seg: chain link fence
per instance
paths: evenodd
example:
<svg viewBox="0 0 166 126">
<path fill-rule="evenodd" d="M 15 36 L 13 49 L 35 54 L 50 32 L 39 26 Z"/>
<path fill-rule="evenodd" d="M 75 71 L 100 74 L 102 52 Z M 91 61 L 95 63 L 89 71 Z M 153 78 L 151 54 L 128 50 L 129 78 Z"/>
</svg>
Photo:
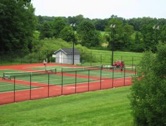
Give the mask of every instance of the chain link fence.
<svg viewBox="0 0 166 126">
<path fill-rule="evenodd" d="M 45 98 L 58 96 L 72 94 L 76 93 L 92 91 L 96 90 L 100 90 L 117 87 L 131 85 L 132 81 L 132 76 L 136 76 L 136 68 L 133 69 L 129 68 L 124 68 L 122 72 L 119 68 L 112 68 L 94 67 L 90 67 L 88 68 L 83 68 L 75 70 L 71 68 L 70 70 L 65 69 L 61 69 L 61 71 L 56 71 L 56 73 L 36 74 L 27 74 L 24 76 L 13 76 L 10 78 L 5 78 L 0 81 L 1 88 L 0 91 L 0 104 L 5 104 L 9 103 L 36 99 Z"/>
<path fill-rule="evenodd" d="M 120 60 L 124 62 L 126 66 L 134 67 L 138 64 L 142 57 L 140 56 L 135 55 L 135 56 L 126 55 L 125 52 L 121 54 L 119 54 L 115 52 L 112 58 L 111 52 L 107 53 L 102 53 L 91 51 L 93 52 L 83 52 L 80 54 L 80 58 L 74 57 L 74 62 L 77 63 L 79 62 L 78 60 L 80 60 L 80 65 L 90 66 L 99 65 L 111 65 L 113 60 L 113 62 Z M 59 60 L 56 60 L 61 58 L 59 57 L 52 57 L 52 53 L 51 55 L 49 51 L 34 53 L 36 52 L 30 53 L 23 53 L 22 55 L 21 51 L 17 50 L 14 52 L 0 52 L 0 65 L 11 64 L 17 64 L 34 63 L 39 63 L 43 62 L 44 59 L 47 59 L 48 62 L 62 63 L 64 62 L 56 62 Z M 67 61 L 71 61 L 66 63 L 74 64 L 73 63 L 73 56 L 68 56 L 70 57 L 62 57 L 64 58 L 60 60 L 63 61 L 61 60 Z"/>
</svg>

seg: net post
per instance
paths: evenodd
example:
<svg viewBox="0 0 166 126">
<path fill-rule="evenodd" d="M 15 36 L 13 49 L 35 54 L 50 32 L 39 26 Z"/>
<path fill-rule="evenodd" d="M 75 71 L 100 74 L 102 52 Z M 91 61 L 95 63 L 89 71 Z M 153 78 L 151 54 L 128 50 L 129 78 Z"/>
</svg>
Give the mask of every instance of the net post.
<svg viewBox="0 0 166 126">
<path fill-rule="evenodd" d="M 57 73 L 57 69 L 55 67 L 55 75 Z"/>
<path fill-rule="evenodd" d="M 3 71 L 3 75 L 2 79 L 5 79 L 5 73 Z"/>
</svg>

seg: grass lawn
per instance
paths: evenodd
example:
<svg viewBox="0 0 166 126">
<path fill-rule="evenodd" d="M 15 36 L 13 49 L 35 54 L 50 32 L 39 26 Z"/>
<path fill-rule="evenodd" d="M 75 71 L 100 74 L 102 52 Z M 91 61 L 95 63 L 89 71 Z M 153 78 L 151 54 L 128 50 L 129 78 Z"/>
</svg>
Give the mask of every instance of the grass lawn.
<svg viewBox="0 0 166 126">
<path fill-rule="evenodd" d="M 122 60 L 124 61 L 126 66 L 129 65 L 127 66 L 137 65 L 140 61 L 140 60 L 142 57 L 143 53 L 128 52 L 120 51 L 114 51 L 114 59 L 112 60 L 116 61 L 118 60 Z M 99 62 L 97 63 L 100 64 L 107 64 L 109 63 L 110 65 L 112 57 L 112 53 L 111 51 L 103 50 L 91 50 L 91 55 L 97 58 Z M 90 63 L 93 65 L 98 64 L 96 63 L 92 63 L 94 62 Z"/>
<path fill-rule="evenodd" d="M 133 123 L 132 118 L 129 99 L 128 98 L 130 91 L 130 87 L 123 87 L 121 88 L 117 88 L 106 90 L 90 92 L 59 97 L 29 101 L 0 106 L 0 126 L 132 126 Z"/>
</svg>

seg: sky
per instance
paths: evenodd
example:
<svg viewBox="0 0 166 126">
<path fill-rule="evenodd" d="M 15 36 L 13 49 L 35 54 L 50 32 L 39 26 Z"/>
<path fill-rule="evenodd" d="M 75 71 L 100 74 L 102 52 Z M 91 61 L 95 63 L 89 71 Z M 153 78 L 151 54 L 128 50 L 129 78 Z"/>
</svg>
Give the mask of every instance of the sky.
<svg viewBox="0 0 166 126">
<path fill-rule="evenodd" d="M 35 9 L 35 15 L 48 16 L 56 16 L 54 17 L 62 16 L 66 17 L 71 16 L 83 15 L 85 19 L 86 18 L 94 19 L 96 18 L 101 19 L 110 18 L 112 14 L 113 15 L 118 15 L 116 16 L 121 17 L 126 19 L 142 17 L 161 18 L 166 18 L 166 0 L 31 0 L 32 4 Z"/>
</svg>

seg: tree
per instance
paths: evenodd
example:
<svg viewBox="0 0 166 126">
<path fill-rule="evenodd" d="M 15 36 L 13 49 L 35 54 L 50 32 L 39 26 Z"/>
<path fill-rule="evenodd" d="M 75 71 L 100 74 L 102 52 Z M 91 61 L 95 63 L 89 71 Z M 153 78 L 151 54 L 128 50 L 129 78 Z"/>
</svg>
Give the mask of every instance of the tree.
<svg viewBox="0 0 166 126">
<path fill-rule="evenodd" d="M 129 50 L 131 45 L 132 41 L 131 37 L 134 32 L 134 29 L 132 25 L 126 24 L 123 26 L 124 32 L 123 36 L 124 34 L 123 39 L 123 47 L 120 47 L 124 50 Z"/>
<path fill-rule="evenodd" d="M 84 20 L 86 19 L 82 16 L 84 15 L 78 15 L 73 17 L 69 16 L 68 19 L 68 23 L 71 24 L 77 24 L 78 25 L 79 24 Z"/>
<path fill-rule="evenodd" d="M 55 38 L 59 38 L 60 37 L 60 33 L 62 29 L 66 26 L 67 23 L 63 17 L 56 17 L 53 22 L 53 35 Z"/>
<path fill-rule="evenodd" d="M 35 29 L 36 19 L 34 15 L 34 9 L 31 3 L 30 4 L 30 0 L 1 0 L 0 3 L 0 37 L 1 35 L 0 40 L 1 43 L 0 50 L 5 52 L 8 51 L 14 51 L 18 49 L 23 51 L 21 52 L 25 52 L 32 49 L 32 46 L 33 32 Z"/>
<path fill-rule="evenodd" d="M 48 38 L 52 38 L 53 37 L 53 33 L 52 26 L 50 22 L 45 22 L 42 26 L 40 32 L 40 39 Z"/>
<path fill-rule="evenodd" d="M 81 44 L 84 46 L 89 47 L 95 47 L 100 45 L 100 38 L 99 34 L 96 30 L 94 24 L 89 21 L 83 21 L 83 23 L 82 21 L 78 27 L 78 33 L 80 37 Z"/>
<path fill-rule="evenodd" d="M 107 20 L 105 19 L 93 19 L 92 22 L 93 20 L 96 30 L 103 31 L 105 30 L 105 26 L 107 25 Z"/>
<path fill-rule="evenodd" d="M 65 28 L 61 30 L 60 34 L 60 38 L 61 38 L 66 41 L 68 42 L 75 41 L 75 37 L 76 39 L 74 31 L 72 28 L 73 27 L 65 26 L 67 27 L 63 27 Z"/>
<path fill-rule="evenodd" d="M 132 51 L 139 52 L 143 52 L 144 50 L 144 44 L 142 40 L 142 34 L 139 32 L 135 32 L 134 35 L 134 41 L 133 39 L 132 44 L 130 50 Z"/>
<path fill-rule="evenodd" d="M 125 42 L 124 44 L 124 31 L 123 24 L 122 20 L 120 20 L 116 18 L 113 16 L 112 17 L 109 21 L 109 23 L 107 27 L 106 28 L 106 32 L 107 30 L 109 34 L 110 32 L 110 35 L 108 49 L 115 50 L 121 50 L 124 46 Z"/>
<path fill-rule="evenodd" d="M 138 77 L 135 77 L 133 81 L 135 81 L 134 82 L 131 89 L 131 102 L 135 124 L 138 126 L 164 126 L 166 122 L 166 105 L 165 107 L 166 101 L 166 85 L 165 87 L 166 81 L 166 66 L 165 68 L 166 60 L 166 44 L 162 43 L 164 44 L 159 44 L 156 55 L 155 55 L 151 52 L 146 52 L 143 57 L 139 67 L 138 73 Z"/>
<path fill-rule="evenodd" d="M 159 19 L 147 17 L 139 18 L 135 18 L 126 20 L 126 19 L 113 15 L 109 18 L 103 19 L 90 19 L 86 18 L 85 19 L 83 15 L 78 15 L 73 17 L 69 16 L 68 18 L 62 17 L 53 17 L 41 16 L 37 16 L 38 20 L 37 30 L 38 30 L 42 32 L 43 24 L 49 22 L 51 25 L 50 30 L 47 29 L 47 31 L 52 31 L 55 38 L 57 38 L 61 37 L 65 40 L 70 41 L 69 36 L 70 36 L 68 32 L 69 30 L 65 27 L 71 24 L 75 24 L 74 30 L 77 36 L 78 40 L 77 42 L 84 45 L 85 46 L 92 47 L 100 46 L 102 42 L 103 43 L 107 43 L 108 45 L 107 47 L 109 50 L 112 49 L 112 45 L 114 45 L 114 50 L 129 51 L 137 51 L 141 52 L 145 50 L 152 50 L 154 53 L 156 50 L 156 45 L 160 42 L 166 42 L 166 19 Z M 116 25 L 114 29 L 110 28 L 111 23 Z M 159 29 L 153 29 L 154 25 L 155 26 L 159 27 Z M 102 30 L 102 34 L 98 34 L 101 33 Z M 104 33 L 105 36 L 103 36 Z M 89 23 L 84 23 L 87 22 Z M 100 38 L 103 37 L 102 39 Z"/>
</svg>

